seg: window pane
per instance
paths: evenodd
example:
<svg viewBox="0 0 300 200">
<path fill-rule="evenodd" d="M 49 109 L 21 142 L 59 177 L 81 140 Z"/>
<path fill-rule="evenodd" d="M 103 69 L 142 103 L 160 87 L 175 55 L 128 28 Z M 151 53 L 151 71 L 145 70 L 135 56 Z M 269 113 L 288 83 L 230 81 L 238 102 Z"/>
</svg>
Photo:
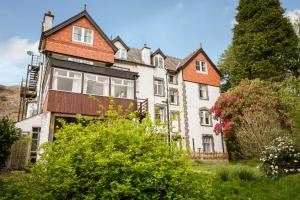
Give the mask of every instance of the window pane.
<svg viewBox="0 0 300 200">
<path fill-rule="evenodd" d="M 77 41 L 81 41 L 82 28 L 78 27 L 74 27 L 73 38 L 73 39 Z"/>
<path fill-rule="evenodd" d="M 55 69 L 53 88 L 57 90 L 74 92 L 79 93 L 81 92 L 81 73 L 72 72 L 68 71 L 64 71 Z M 64 76 L 58 74 L 68 74 L 69 72 L 69 76 Z"/>
<path fill-rule="evenodd" d="M 133 81 L 129 80 L 117 79 L 112 79 L 112 95 L 113 97 L 122 98 L 132 99 L 134 98 L 134 94 Z"/>
<path fill-rule="evenodd" d="M 162 68 L 163 68 L 163 59 L 159 57 L 158 60 L 159 58 L 159 67 Z"/>
<path fill-rule="evenodd" d="M 88 29 L 84 29 L 84 42 L 87 43 L 91 44 L 92 42 L 92 31 Z"/>
<path fill-rule="evenodd" d="M 55 69 L 55 74 L 58 75 L 63 76 L 67 76 L 67 71 L 63 70 Z"/>
<path fill-rule="evenodd" d="M 109 90 L 108 79 L 107 77 L 97 76 L 98 75 L 85 74 L 84 91 L 85 94 L 97 95 L 104 96 L 108 96 Z"/>
<path fill-rule="evenodd" d="M 155 86 L 154 91 L 155 95 L 158 95 L 163 96 L 164 94 L 164 93 L 163 89 L 164 91 L 163 82 L 162 80 L 155 80 L 154 83 L 154 88 Z"/>
<path fill-rule="evenodd" d="M 57 90 L 68 91 L 72 92 L 73 80 L 71 79 L 59 77 L 57 77 Z"/>
</svg>

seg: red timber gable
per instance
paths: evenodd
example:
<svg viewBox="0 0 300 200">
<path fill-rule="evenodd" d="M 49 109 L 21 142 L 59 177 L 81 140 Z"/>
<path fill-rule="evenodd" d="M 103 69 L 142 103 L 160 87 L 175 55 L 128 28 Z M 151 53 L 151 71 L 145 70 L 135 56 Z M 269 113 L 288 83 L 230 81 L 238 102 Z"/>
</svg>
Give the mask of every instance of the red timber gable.
<svg viewBox="0 0 300 200">
<path fill-rule="evenodd" d="M 42 44 L 42 50 L 50 52 L 53 52 L 72 56 L 90 59 L 110 63 L 114 63 L 114 56 L 116 49 L 107 37 L 95 23 L 91 20 L 85 10 L 79 14 L 83 15 L 77 19 L 66 25 L 62 25 L 69 22 L 66 21 L 47 31 L 42 35 L 43 39 Z M 93 42 L 91 45 L 78 42 L 72 40 L 73 26 L 76 26 L 89 29 L 93 31 Z"/>
<path fill-rule="evenodd" d="M 199 49 L 189 56 L 190 58 L 187 59 L 185 63 L 181 66 L 183 69 L 183 80 L 198 83 L 210 85 L 218 87 L 220 87 L 221 83 L 221 75 L 219 71 L 206 54 L 203 49 Z M 206 62 L 207 68 L 207 73 L 203 73 L 196 70 L 196 62 L 197 60 Z"/>
</svg>

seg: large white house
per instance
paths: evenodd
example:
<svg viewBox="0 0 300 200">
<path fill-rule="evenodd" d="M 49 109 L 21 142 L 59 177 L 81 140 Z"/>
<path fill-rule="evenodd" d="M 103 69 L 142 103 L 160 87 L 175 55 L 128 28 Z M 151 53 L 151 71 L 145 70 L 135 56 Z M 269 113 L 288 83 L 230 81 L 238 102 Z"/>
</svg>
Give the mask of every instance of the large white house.
<svg viewBox="0 0 300 200">
<path fill-rule="evenodd" d="M 141 116 L 148 112 L 152 119 L 157 119 L 163 122 L 167 122 L 175 116 L 175 120 L 171 120 L 172 133 L 178 133 L 181 137 L 180 143 L 183 147 L 187 147 L 196 152 L 224 152 L 224 146 L 220 135 L 214 135 L 213 126 L 217 123 L 208 112 L 220 94 L 220 72 L 201 47 L 184 58 L 176 58 L 168 55 L 160 49 L 151 49 L 147 44 L 139 48 L 134 48 L 127 44 L 118 35 L 114 40 L 110 40 L 85 9 L 78 14 L 53 27 L 54 16 L 49 12 L 45 14 L 39 48 L 41 55 L 38 61 L 29 65 L 27 79 L 22 85 L 19 122 L 15 124 L 27 134 L 32 135 L 34 147 L 46 142 L 52 142 L 55 132 L 56 118 L 62 117 L 71 122 L 76 114 L 97 117 L 98 102 L 88 97 L 92 95 L 100 100 L 104 108 L 101 112 L 105 112 L 109 101 L 109 96 L 114 98 L 116 104 L 127 108 L 132 103 Z M 35 156 L 35 148 L 32 148 L 32 156 Z"/>
</svg>

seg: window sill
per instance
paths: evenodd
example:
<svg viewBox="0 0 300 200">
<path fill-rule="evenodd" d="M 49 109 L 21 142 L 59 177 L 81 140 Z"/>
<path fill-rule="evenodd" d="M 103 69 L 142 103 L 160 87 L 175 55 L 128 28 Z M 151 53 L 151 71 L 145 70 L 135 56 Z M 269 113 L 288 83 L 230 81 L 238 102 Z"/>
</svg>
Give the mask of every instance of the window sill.
<svg viewBox="0 0 300 200">
<path fill-rule="evenodd" d="M 154 94 L 154 96 L 159 97 L 165 97 L 165 95 Z"/>
<path fill-rule="evenodd" d="M 198 73 L 204 74 L 208 75 L 208 72 L 204 72 L 197 70 L 195 71 Z"/>
<path fill-rule="evenodd" d="M 79 41 L 73 40 L 71 41 L 75 44 L 82 45 L 90 47 L 93 47 L 93 43 L 87 43 Z"/>
<path fill-rule="evenodd" d="M 200 98 L 200 100 L 204 100 L 208 101 L 210 99 L 208 98 Z"/>
<path fill-rule="evenodd" d="M 213 125 L 205 124 L 200 124 L 201 126 L 208 127 L 213 127 Z"/>
</svg>

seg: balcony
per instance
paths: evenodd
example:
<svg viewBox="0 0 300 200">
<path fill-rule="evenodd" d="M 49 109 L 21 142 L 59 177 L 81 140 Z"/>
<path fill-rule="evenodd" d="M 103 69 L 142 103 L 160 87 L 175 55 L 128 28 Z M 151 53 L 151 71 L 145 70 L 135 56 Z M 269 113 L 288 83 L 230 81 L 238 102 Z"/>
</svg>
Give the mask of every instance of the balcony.
<svg viewBox="0 0 300 200">
<path fill-rule="evenodd" d="M 46 99 L 44 103 L 44 110 L 56 113 L 69 114 L 79 114 L 89 116 L 97 116 L 106 112 L 108 109 L 110 101 L 110 98 L 106 96 L 92 96 L 84 94 L 50 90 L 47 95 Z M 113 98 L 114 102 L 114 109 L 117 110 L 121 106 L 124 114 L 136 111 L 139 117 L 145 117 L 148 110 L 148 102 L 146 99 L 142 100 L 142 99 L 137 100 L 131 99 Z"/>
</svg>

